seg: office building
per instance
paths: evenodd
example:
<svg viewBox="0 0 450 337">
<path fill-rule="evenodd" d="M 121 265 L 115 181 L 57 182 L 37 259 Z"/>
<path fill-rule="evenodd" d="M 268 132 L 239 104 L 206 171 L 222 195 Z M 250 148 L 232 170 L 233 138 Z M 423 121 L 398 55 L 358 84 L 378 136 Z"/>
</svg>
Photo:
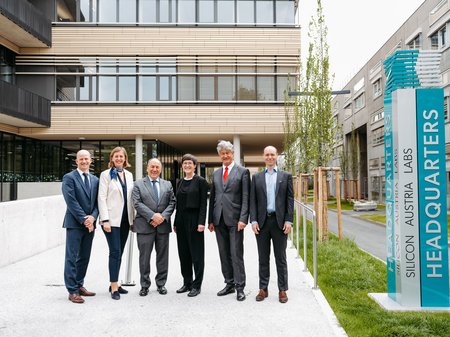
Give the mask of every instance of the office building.
<svg viewBox="0 0 450 337">
<path fill-rule="evenodd" d="M 142 168 L 148 158 L 156 156 L 164 163 L 164 178 L 175 181 L 180 175 L 179 160 L 184 152 L 189 152 L 198 156 L 203 169 L 217 165 L 216 143 L 220 139 L 232 140 L 236 149 L 236 158 L 248 166 L 259 162 L 263 146 L 270 144 L 282 148 L 284 112 L 284 90 L 297 72 L 300 47 L 300 28 L 296 20 L 298 1 L 284 0 L 5 0 L 0 3 L 0 69 L 1 201 L 21 198 L 24 183 L 59 181 L 73 166 L 73 156 L 79 148 L 86 148 L 94 154 L 93 172 L 97 174 L 106 167 L 110 150 L 119 144 L 127 148 L 134 168 Z M 37 188 L 30 185 L 24 195 Z"/>
</svg>

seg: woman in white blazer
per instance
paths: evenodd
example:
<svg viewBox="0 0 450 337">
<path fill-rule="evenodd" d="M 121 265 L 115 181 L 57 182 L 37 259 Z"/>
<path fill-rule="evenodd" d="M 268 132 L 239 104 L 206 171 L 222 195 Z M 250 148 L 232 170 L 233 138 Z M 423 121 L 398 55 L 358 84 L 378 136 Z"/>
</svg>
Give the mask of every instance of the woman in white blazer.
<svg viewBox="0 0 450 337">
<path fill-rule="evenodd" d="M 133 174 L 125 169 L 130 166 L 126 150 L 122 147 L 115 147 L 110 154 L 109 168 L 101 173 L 100 178 L 98 198 L 98 204 L 100 221 L 108 243 L 109 249 L 109 271 L 111 284 L 109 289 L 112 299 L 119 300 L 121 294 L 125 294 L 129 292 L 120 286 L 119 287 L 118 280 L 122 256 L 135 213 L 131 197 L 133 188 Z"/>
</svg>

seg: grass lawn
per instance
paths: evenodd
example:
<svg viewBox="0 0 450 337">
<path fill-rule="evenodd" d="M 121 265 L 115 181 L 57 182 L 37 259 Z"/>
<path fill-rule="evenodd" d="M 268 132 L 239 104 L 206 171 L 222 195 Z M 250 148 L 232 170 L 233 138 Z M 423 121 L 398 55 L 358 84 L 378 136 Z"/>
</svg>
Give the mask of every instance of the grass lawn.
<svg viewBox="0 0 450 337">
<path fill-rule="evenodd" d="M 379 223 L 385 226 L 386 216 L 385 214 L 362 214 L 364 215 L 360 215 L 360 219 L 361 218 L 373 221 Z"/>
<path fill-rule="evenodd" d="M 342 200 L 341 198 L 341 210 L 353 210 L 353 204 L 345 200 Z M 328 208 L 336 210 L 337 208 L 336 200 L 335 200 L 332 202 L 328 203 Z"/>
<path fill-rule="evenodd" d="M 348 239 L 340 241 L 331 233 L 329 242 L 318 244 L 318 284 L 334 311 L 340 323 L 350 337 L 380 336 L 384 337 L 397 336 L 413 337 L 436 336 L 450 336 L 450 313 L 420 313 L 388 312 L 384 310 L 368 297 L 368 293 L 382 293 L 387 291 L 386 279 L 386 265 L 360 250 L 355 243 Z M 308 266 L 312 274 L 312 247 L 308 249 Z M 308 225 L 309 242 L 311 242 L 312 230 Z M 301 254 L 303 250 L 302 243 L 300 249 Z"/>
</svg>

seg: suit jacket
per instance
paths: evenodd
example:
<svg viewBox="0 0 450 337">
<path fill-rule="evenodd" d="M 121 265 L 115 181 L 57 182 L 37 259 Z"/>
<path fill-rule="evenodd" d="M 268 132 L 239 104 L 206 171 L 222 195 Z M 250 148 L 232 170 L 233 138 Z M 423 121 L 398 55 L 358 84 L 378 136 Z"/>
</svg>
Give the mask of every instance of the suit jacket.
<svg viewBox="0 0 450 337">
<path fill-rule="evenodd" d="M 218 226 L 222 215 L 224 221 L 227 226 L 237 226 L 239 221 L 246 223 L 248 222 L 249 210 L 250 176 L 248 169 L 236 164 L 229 173 L 228 178 L 225 184 L 223 182 L 223 168 L 216 170 L 213 174 L 213 180 L 210 197 L 209 222 L 214 224 L 214 226 Z"/>
<path fill-rule="evenodd" d="M 64 175 L 62 183 L 62 191 L 67 207 L 64 219 L 63 226 L 65 228 L 74 228 L 85 229 L 84 223 L 86 215 L 92 215 L 96 220 L 99 213 L 97 199 L 99 183 L 99 179 L 93 175 L 89 173 L 90 181 L 90 192 L 86 189 L 84 181 L 76 169 L 71 172 Z"/>
<path fill-rule="evenodd" d="M 101 221 L 105 220 L 109 220 L 110 226 L 115 227 L 120 227 L 125 199 L 124 198 L 122 186 L 118 179 L 111 179 L 110 174 L 110 168 L 101 173 L 100 178 L 98 197 L 98 205 Z M 127 203 L 128 220 L 130 227 L 133 223 L 135 212 L 132 199 L 133 181 L 133 174 L 127 170 L 124 171 L 127 189 L 126 197 Z"/>
<path fill-rule="evenodd" d="M 172 231 L 171 226 L 171 219 L 170 219 L 175 207 L 176 201 L 172 185 L 170 182 L 160 178 L 160 198 L 158 203 L 158 197 L 154 195 L 149 176 L 138 180 L 134 184 L 132 195 L 133 203 L 136 210 L 136 217 L 134 221 L 134 231 L 140 234 L 147 234 L 155 232 L 155 230 L 159 233 L 169 233 Z M 155 228 L 150 223 L 151 219 L 155 213 L 160 213 L 164 216 L 165 220 L 163 223 Z"/>
<path fill-rule="evenodd" d="M 186 208 L 191 209 L 198 209 L 198 216 L 197 225 L 205 225 L 207 206 L 207 197 L 208 185 L 206 181 L 203 177 L 196 175 L 193 176 L 191 184 L 189 186 L 187 203 L 186 204 Z M 177 184 L 177 198 L 180 187 L 183 179 L 180 179 Z"/>
<path fill-rule="evenodd" d="M 293 222 L 294 206 L 294 197 L 292 175 L 286 171 L 278 170 L 275 192 L 275 208 L 277 224 L 282 229 L 285 222 Z M 264 225 L 267 214 L 267 191 L 264 170 L 254 175 L 251 185 L 250 208 L 250 221 L 252 222 L 257 221 L 261 229 Z"/>
</svg>

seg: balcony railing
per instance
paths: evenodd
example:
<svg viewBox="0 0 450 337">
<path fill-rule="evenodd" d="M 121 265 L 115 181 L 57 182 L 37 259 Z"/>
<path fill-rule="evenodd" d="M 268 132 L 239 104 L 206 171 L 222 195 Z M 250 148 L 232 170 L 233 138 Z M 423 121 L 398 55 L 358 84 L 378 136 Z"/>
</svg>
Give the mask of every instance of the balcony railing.
<svg viewBox="0 0 450 337">
<path fill-rule="evenodd" d="M 26 121 L 32 122 L 44 126 L 50 126 L 51 114 L 51 101 L 43 97 L 0 80 L 0 113 Z"/>
<path fill-rule="evenodd" d="M 23 0 L 0 0 L 0 13 L 29 33 L 37 38 L 48 46 L 51 46 L 51 20 L 45 17 L 41 12 L 28 2 Z"/>
</svg>

